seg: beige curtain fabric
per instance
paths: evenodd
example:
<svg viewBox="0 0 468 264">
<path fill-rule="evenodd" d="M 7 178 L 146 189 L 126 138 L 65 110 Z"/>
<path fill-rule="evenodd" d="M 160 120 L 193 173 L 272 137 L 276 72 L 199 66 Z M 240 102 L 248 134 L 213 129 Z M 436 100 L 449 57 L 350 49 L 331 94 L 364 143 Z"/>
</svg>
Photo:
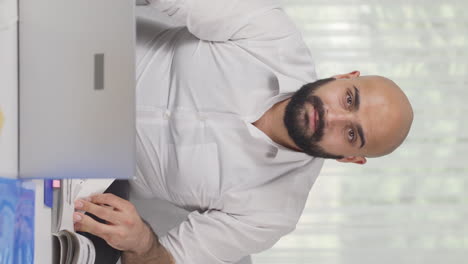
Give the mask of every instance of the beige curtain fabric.
<svg viewBox="0 0 468 264">
<path fill-rule="evenodd" d="M 284 238 L 272 249 L 264 253 L 252 256 L 254 264 L 273 263 L 294 264 L 305 263 L 328 264 L 438 264 L 443 263 L 450 264 L 467 263 L 468 259 L 468 76 L 468 0 L 296 0 L 283 0 L 286 10 L 302 30 L 305 39 L 316 61 L 318 75 L 322 78 L 359 69 L 365 75 L 380 74 L 394 79 L 408 94 L 415 110 L 415 122 L 406 143 L 390 156 L 371 160 L 364 166 L 339 164 L 333 161 L 327 162 L 310 195 L 307 206 L 295 232 Z"/>
</svg>

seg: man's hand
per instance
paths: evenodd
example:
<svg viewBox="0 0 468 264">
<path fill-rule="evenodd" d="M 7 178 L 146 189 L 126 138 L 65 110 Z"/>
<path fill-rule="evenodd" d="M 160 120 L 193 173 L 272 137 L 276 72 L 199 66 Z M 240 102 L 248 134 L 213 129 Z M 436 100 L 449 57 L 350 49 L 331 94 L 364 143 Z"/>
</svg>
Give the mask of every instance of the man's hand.
<svg viewBox="0 0 468 264">
<path fill-rule="evenodd" d="M 111 246 L 117 249 L 133 253 L 137 255 L 144 255 L 152 248 L 155 238 L 152 231 L 143 221 L 134 207 L 131 203 L 112 194 L 105 193 L 90 197 L 90 201 L 80 200 L 75 201 L 75 209 L 87 212 L 96 216 L 106 221 L 106 224 L 100 223 L 96 221 L 92 218 L 80 212 L 75 212 L 73 216 L 76 231 L 88 232 L 102 238 Z"/>
</svg>

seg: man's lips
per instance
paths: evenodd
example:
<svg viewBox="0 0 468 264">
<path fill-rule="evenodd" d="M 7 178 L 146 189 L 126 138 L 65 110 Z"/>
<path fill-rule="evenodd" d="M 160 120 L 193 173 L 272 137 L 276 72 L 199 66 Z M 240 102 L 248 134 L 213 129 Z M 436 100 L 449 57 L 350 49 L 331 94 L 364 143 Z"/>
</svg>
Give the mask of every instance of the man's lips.
<svg viewBox="0 0 468 264">
<path fill-rule="evenodd" d="M 308 121 L 310 131 L 313 133 L 315 133 L 317 121 L 317 111 L 312 107 L 309 112 L 308 114 L 309 122 Z"/>
</svg>

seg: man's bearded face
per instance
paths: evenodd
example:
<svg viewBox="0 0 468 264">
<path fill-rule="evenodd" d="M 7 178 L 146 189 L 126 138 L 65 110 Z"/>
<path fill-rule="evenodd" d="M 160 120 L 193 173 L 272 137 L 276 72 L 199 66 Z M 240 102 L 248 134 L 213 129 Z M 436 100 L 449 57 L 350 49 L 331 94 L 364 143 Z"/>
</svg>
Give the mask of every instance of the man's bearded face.
<svg viewBox="0 0 468 264">
<path fill-rule="evenodd" d="M 309 155 L 316 157 L 335 159 L 340 159 L 344 157 L 328 153 L 318 145 L 322 138 L 324 133 L 324 109 L 322 100 L 318 96 L 314 96 L 314 92 L 323 85 L 334 80 L 334 78 L 329 78 L 310 83 L 305 85 L 292 96 L 291 99 L 286 108 L 284 119 L 284 123 L 287 129 L 289 135 L 297 146 L 304 152 Z"/>
</svg>

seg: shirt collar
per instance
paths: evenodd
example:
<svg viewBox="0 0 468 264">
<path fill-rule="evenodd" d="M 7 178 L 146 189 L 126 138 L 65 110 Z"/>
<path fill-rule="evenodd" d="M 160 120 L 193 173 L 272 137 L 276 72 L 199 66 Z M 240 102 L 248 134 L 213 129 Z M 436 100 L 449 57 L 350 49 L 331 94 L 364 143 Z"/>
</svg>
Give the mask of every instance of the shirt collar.
<svg viewBox="0 0 468 264">
<path fill-rule="evenodd" d="M 245 121 L 248 130 L 251 136 L 258 139 L 258 140 L 262 140 L 267 143 L 268 147 L 265 151 L 266 156 L 270 158 L 274 159 L 280 162 L 289 162 L 309 160 L 315 158 L 308 155 L 303 152 L 296 151 L 283 146 L 275 142 L 262 131 L 249 122 Z"/>
</svg>

